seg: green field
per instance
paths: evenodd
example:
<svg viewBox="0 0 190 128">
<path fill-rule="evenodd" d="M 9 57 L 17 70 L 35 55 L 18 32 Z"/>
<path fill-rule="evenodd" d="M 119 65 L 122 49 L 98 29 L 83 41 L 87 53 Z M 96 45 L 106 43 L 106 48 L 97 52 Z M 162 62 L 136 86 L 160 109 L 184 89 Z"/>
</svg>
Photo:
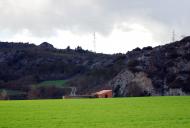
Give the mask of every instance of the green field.
<svg viewBox="0 0 190 128">
<path fill-rule="evenodd" d="M 150 97 L 146 98 L 130 98 L 96 99 L 55 100 L 46 100 L 12 101 L 0 101 L 0 128 L 190 128 L 190 97 Z"/>
<path fill-rule="evenodd" d="M 52 80 L 48 81 L 44 81 L 38 84 L 38 86 L 53 86 L 60 87 L 64 87 L 64 86 L 66 82 L 65 80 Z"/>
<path fill-rule="evenodd" d="M 6 93 L 10 96 L 15 95 L 19 95 L 26 94 L 26 92 L 19 91 L 13 90 L 4 89 L 0 89 L 0 93 L 3 93 L 1 92 L 6 91 Z"/>
</svg>

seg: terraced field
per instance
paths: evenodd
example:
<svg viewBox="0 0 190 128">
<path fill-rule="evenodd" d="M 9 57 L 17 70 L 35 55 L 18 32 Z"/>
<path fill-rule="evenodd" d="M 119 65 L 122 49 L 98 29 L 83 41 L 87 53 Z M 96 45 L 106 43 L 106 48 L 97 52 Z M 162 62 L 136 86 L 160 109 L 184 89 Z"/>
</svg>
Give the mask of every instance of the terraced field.
<svg viewBox="0 0 190 128">
<path fill-rule="evenodd" d="M 190 97 L 156 97 L 134 98 L 93 99 L 53 100 L 39 100 L 17 101 L 0 101 L 0 128 L 190 128 Z"/>
</svg>

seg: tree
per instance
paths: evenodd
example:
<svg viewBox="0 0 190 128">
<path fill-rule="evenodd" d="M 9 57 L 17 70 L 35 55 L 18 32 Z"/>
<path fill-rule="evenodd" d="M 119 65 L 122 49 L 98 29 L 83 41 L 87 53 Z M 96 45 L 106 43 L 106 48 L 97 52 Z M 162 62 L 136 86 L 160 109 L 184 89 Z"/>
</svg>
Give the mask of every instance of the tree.
<svg viewBox="0 0 190 128">
<path fill-rule="evenodd" d="M 82 47 L 81 46 L 77 46 L 77 48 L 75 50 L 80 53 L 86 52 L 82 49 Z"/>
<path fill-rule="evenodd" d="M 69 45 L 66 49 L 68 51 L 72 50 L 71 49 Z"/>
<path fill-rule="evenodd" d="M 28 99 L 39 99 L 40 95 L 40 92 L 38 88 L 34 85 L 32 86 L 31 87 L 28 93 L 28 94 L 27 98 L 28 96 Z"/>
<path fill-rule="evenodd" d="M 8 94 L 6 90 L 2 90 L 2 92 L 0 94 L 0 98 L 1 100 L 5 100 L 9 99 L 9 98 Z"/>
</svg>

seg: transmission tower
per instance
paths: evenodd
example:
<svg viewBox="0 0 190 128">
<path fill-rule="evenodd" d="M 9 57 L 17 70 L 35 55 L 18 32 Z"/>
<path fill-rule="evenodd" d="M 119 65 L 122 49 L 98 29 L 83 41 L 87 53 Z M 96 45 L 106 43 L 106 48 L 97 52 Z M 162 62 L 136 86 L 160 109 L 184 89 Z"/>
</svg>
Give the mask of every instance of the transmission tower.
<svg viewBox="0 0 190 128">
<path fill-rule="evenodd" d="M 175 35 L 175 30 L 173 30 L 172 33 L 172 42 L 175 42 L 175 38 L 176 34 Z"/>
<path fill-rule="evenodd" d="M 96 33 L 94 31 L 93 36 L 93 44 L 94 52 L 96 52 Z"/>
</svg>

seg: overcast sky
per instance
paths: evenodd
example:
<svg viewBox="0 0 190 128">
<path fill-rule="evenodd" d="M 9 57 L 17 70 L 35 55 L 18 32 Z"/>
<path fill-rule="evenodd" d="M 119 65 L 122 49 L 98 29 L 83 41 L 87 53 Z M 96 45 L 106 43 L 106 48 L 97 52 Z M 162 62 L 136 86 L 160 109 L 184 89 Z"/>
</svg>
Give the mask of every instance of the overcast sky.
<svg viewBox="0 0 190 128">
<path fill-rule="evenodd" d="M 124 53 L 137 47 L 152 46 L 162 45 L 171 41 L 172 37 L 172 31 L 175 30 L 176 36 L 176 40 L 181 38 L 183 36 L 189 34 L 190 26 L 190 0 L 0 0 L 0 41 L 15 41 L 28 42 L 37 44 L 46 41 L 52 44 L 57 48 L 66 48 L 68 45 L 74 48 L 81 45 L 85 49 L 94 50 L 93 43 L 93 33 L 96 32 L 96 52 L 111 53 L 117 53 L 121 52 Z"/>
</svg>

